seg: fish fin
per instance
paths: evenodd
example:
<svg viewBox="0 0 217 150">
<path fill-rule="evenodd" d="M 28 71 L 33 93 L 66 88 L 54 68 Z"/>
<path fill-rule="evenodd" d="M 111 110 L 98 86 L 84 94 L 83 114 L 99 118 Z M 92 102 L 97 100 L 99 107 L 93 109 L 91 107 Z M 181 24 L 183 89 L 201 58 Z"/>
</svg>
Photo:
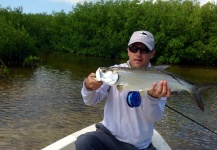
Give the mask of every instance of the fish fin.
<svg viewBox="0 0 217 150">
<path fill-rule="evenodd" d="M 117 90 L 120 92 L 122 92 L 124 87 L 123 85 L 117 85 Z"/>
<path fill-rule="evenodd" d="M 163 70 L 169 67 L 169 65 L 159 65 L 157 66 L 153 66 L 152 68 L 156 69 Z"/>
<path fill-rule="evenodd" d="M 196 92 L 192 92 L 191 94 L 192 94 L 197 104 L 202 111 L 204 111 L 204 107 L 203 103 L 201 99 L 200 92 L 209 88 L 216 87 L 217 87 L 217 84 L 215 83 L 211 83 L 209 84 L 200 84 L 196 86 Z"/>
<path fill-rule="evenodd" d="M 147 90 L 139 90 L 139 92 L 141 96 L 142 97 L 143 97 L 147 94 Z"/>
<path fill-rule="evenodd" d="M 198 91 L 202 91 L 208 89 L 208 88 L 217 87 L 217 83 L 210 83 L 206 84 L 198 84 Z"/>
<path fill-rule="evenodd" d="M 200 92 L 198 91 L 194 92 L 191 93 L 191 94 L 194 98 L 194 99 L 198 106 L 202 111 L 204 111 L 204 107 L 203 103 L 201 99 Z"/>
</svg>

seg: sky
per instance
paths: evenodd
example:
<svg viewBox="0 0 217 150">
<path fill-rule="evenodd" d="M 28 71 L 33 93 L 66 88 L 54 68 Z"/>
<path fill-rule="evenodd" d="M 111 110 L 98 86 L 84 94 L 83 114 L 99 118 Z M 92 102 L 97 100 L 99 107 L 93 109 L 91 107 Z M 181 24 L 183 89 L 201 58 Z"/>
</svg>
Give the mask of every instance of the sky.
<svg viewBox="0 0 217 150">
<path fill-rule="evenodd" d="M 0 0 L 0 6 L 3 8 L 5 8 L 9 6 L 13 9 L 22 6 L 23 10 L 23 13 L 45 13 L 43 12 L 50 14 L 53 12 L 51 11 L 59 12 L 63 10 L 66 14 L 67 13 L 70 11 L 72 11 L 72 6 L 76 6 L 76 5 L 79 1 L 82 2 L 85 0 Z"/>
<path fill-rule="evenodd" d="M 23 8 L 23 13 L 43 13 L 52 14 L 52 11 L 57 12 L 59 12 L 63 10 L 66 14 L 67 13 L 72 10 L 73 5 L 75 7 L 78 2 L 80 2 L 83 4 L 84 1 L 90 2 L 90 1 L 94 2 L 99 1 L 101 0 L 0 0 L 0 4 L 1 8 L 5 8 L 9 6 L 13 9 L 22 6 Z M 201 4 L 202 5 L 208 1 L 209 0 L 198 0 Z M 217 0 L 213 0 L 215 1 Z"/>
</svg>

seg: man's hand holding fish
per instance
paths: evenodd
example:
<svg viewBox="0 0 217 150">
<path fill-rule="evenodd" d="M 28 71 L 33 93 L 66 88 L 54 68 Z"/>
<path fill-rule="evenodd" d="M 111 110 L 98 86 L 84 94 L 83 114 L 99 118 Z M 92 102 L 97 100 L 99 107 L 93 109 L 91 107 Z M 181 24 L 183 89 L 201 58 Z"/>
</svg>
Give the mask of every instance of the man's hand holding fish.
<svg viewBox="0 0 217 150">
<path fill-rule="evenodd" d="M 157 87 L 157 82 L 154 82 L 150 90 L 148 90 L 148 94 L 153 97 L 155 98 L 168 97 L 170 96 L 171 92 L 170 88 L 167 84 L 167 81 L 166 80 L 160 81 L 158 88 Z"/>
<path fill-rule="evenodd" d="M 91 73 L 86 79 L 85 81 L 85 85 L 88 90 L 96 90 L 102 86 L 103 82 L 101 81 L 99 81 L 95 80 L 95 73 Z"/>
</svg>

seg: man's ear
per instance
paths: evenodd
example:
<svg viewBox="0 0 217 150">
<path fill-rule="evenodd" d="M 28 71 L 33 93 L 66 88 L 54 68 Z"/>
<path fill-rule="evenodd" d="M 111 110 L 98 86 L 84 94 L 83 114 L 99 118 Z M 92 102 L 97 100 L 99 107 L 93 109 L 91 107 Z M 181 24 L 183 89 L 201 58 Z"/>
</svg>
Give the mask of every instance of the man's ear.
<svg viewBox="0 0 217 150">
<path fill-rule="evenodd" d="M 153 50 L 151 52 L 151 60 L 153 58 L 156 52 L 157 51 Z"/>
</svg>

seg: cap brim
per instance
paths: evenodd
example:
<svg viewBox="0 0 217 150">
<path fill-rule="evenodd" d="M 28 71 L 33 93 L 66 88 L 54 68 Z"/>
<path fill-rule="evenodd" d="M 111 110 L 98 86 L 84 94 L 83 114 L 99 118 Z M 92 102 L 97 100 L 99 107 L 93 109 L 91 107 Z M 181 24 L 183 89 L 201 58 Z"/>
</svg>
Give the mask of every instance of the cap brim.
<svg viewBox="0 0 217 150">
<path fill-rule="evenodd" d="M 128 46 L 134 43 L 142 43 L 146 45 L 149 49 L 150 50 L 152 51 L 153 50 L 151 46 L 152 45 L 150 45 L 146 42 L 137 40 L 135 41 L 130 41 L 128 44 Z"/>
</svg>

